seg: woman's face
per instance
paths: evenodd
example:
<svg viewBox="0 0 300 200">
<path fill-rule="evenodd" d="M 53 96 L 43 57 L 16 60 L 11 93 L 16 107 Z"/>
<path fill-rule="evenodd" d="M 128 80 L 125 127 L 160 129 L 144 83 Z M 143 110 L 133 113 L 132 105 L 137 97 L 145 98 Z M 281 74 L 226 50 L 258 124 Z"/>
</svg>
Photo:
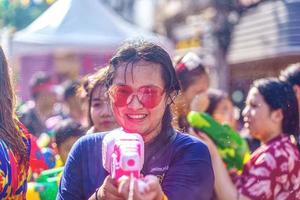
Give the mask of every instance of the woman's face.
<svg viewBox="0 0 300 200">
<path fill-rule="evenodd" d="M 110 108 L 109 103 L 107 96 L 106 94 L 105 96 L 105 87 L 100 85 L 101 86 L 96 86 L 96 87 L 92 95 L 91 106 L 91 118 L 94 125 L 95 131 L 98 132 L 108 131 L 118 127 L 118 126 L 114 118 Z"/>
<path fill-rule="evenodd" d="M 209 79 L 207 75 L 202 75 L 193 82 L 183 93 L 184 96 L 186 100 L 187 105 L 190 105 L 191 102 L 194 97 L 199 94 L 203 92 L 207 91 L 207 90 L 209 86 Z"/>
<path fill-rule="evenodd" d="M 166 94 L 164 91 L 164 82 L 161 77 L 161 66 L 158 64 L 141 60 L 133 65 L 125 63 L 121 63 L 116 72 L 111 88 L 115 88 L 120 86 L 128 89 L 118 90 L 124 95 L 129 97 L 122 98 L 126 100 L 124 105 L 116 105 L 116 104 L 111 95 L 110 95 L 113 112 L 118 124 L 123 127 L 125 131 L 135 133 L 140 133 L 146 142 L 150 140 L 160 132 L 162 124 L 162 119 L 167 105 L 166 101 L 167 99 Z M 159 99 L 154 107 L 150 108 L 144 105 L 146 104 L 141 101 L 141 97 L 150 101 L 153 96 L 157 96 L 158 93 L 158 99 Z M 161 92 L 155 93 L 151 88 L 157 88 L 161 89 Z"/>
<path fill-rule="evenodd" d="M 271 132 L 272 132 L 273 128 L 275 125 L 272 119 L 272 113 L 268 105 L 265 101 L 263 97 L 259 92 L 258 89 L 253 87 L 254 88 L 251 88 L 248 94 L 246 101 L 246 105 L 243 111 L 243 116 L 244 124 L 245 128 L 248 128 L 251 135 L 256 138 L 263 142 L 267 142 L 269 140 Z"/>
<path fill-rule="evenodd" d="M 232 103 L 229 99 L 225 98 L 218 103 L 213 113 L 212 112 L 212 117 L 218 122 L 222 124 L 227 124 L 233 128 L 235 128 L 236 124 L 236 120 L 234 118 L 234 108 Z"/>
</svg>

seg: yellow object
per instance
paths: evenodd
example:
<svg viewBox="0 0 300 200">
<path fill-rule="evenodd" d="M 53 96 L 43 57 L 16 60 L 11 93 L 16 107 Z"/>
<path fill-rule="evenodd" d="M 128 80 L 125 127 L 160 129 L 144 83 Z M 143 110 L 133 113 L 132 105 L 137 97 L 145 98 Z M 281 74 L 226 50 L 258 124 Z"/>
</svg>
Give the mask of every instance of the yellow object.
<svg viewBox="0 0 300 200">
<path fill-rule="evenodd" d="M 168 200 L 168 198 L 163 192 L 163 196 L 162 200 Z"/>
<path fill-rule="evenodd" d="M 56 163 L 54 168 L 57 168 L 65 166 L 64 165 L 63 161 L 62 161 L 60 156 L 58 155 L 55 156 Z"/>
<path fill-rule="evenodd" d="M 36 191 L 35 184 L 36 183 L 30 182 L 27 184 L 27 188 L 26 199 L 39 200 L 40 200 L 40 196 L 38 191 Z"/>
<path fill-rule="evenodd" d="M 42 133 L 37 140 L 37 143 L 38 147 L 42 148 L 46 147 L 50 144 L 51 140 L 50 136 L 46 133 Z"/>
</svg>

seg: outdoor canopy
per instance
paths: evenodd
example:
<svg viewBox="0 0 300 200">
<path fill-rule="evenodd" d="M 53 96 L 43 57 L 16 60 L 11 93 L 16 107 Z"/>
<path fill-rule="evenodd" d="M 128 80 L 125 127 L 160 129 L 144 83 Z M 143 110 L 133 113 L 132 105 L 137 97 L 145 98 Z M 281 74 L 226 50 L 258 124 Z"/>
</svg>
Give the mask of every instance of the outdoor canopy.
<svg viewBox="0 0 300 200">
<path fill-rule="evenodd" d="M 112 10 L 104 5 L 98 0 L 58 0 L 47 10 L 31 24 L 26 28 L 18 32 L 13 36 L 12 43 L 12 50 L 11 52 L 13 56 L 47 53 L 63 49 L 64 51 L 69 50 L 73 52 L 82 52 L 83 50 L 101 52 L 114 49 L 119 46 L 126 40 L 136 38 L 153 41 L 168 49 L 172 48 L 170 41 L 163 37 L 142 29 L 124 20 L 120 17 Z"/>
</svg>

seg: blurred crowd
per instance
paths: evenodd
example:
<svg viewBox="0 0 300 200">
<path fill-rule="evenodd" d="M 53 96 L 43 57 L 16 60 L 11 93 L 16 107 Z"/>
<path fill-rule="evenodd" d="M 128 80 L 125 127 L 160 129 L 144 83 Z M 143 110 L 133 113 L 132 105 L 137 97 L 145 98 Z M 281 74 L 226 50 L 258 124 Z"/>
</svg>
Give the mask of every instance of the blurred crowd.
<svg viewBox="0 0 300 200">
<path fill-rule="evenodd" d="M 226 92 L 210 87 L 210 74 L 205 65 L 197 54 L 190 52 L 173 61 L 174 67 L 181 91 L 171 99 L 172 126 L 184 134 L 192 135 L 207 144 L 210 154 L 214 171 L 215 182 L 214 193 L 210 198 L 221 199 L 225 197 L 232 199 L 300 199 L 299 169 L 300 165 L 299 146 L 299 121 L 300 89 L 300 64 L 298 63 L 289 66 L 276 77 L 268 77 L 254 82 L 249 91 L 245 108 L 241 111 L 234 105 L 230 97 Z M 54 192 L 53 198 L 55 198 L 61 174 L 64 166 L 68 159 L 68 155 L 76 141 L 84 135 L 110 131 L 121 126 L 115 119 L 112 109 L 108 89 L 109 85 L 107 75 L 110 70 L 109 66 L 99 66 L 96 72 L 76 80 L 70 80 L 57 84 L 53 78 L 43 71 L 32 75 L 30 82 L 31 100 L 19 104 L 16 110 L 20 125 L 30 139 L 30 149 L 27 199 L 35 199 L 37 183 L 41 180 L 41 176 L 52 170 L 58 178 Z M 187 117 L 191 111 L 199 113 L 207 113 L 217 124 L 229 126 L 242 140 L 246 141 L 249 148 L 250 157 L 245 158 L 244 167 L 242 171 L 219 168 L 220 163 L 226 162 L 223 154 L 219 159 L 217 155 L 221 148 L 213 137 L 191 124 Z M 5 112 L 5 105 L 1 105 L 1 113 Z M 1 91 L 1 99 L 6 94 Z M 3 125 L 6 121 L 1 121 L 1 131 Z M 260 184 L 269 184 L 269 188 Z M 1 63 L 5 59 L 1 56 Z M 224 185 L 228 185 L 227 192 Z"/>
</svg>

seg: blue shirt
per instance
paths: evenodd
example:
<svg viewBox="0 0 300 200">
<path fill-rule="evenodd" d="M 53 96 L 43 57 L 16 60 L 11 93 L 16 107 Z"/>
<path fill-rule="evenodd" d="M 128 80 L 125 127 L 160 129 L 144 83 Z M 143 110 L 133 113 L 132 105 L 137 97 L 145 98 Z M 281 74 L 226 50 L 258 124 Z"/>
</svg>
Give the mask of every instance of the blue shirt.
<svg viewBox="0 0 300 200">
<path fill-rule="evenodd" d="M 142 173 L 144 175 L 152 174 L 157 176 L 160 180 L 163 191 L 170 200 L 180 200 L 184 199 L 193 200 L 206 200 L 211 199 L 213 191 L 214 181 L 214 176 L 209 152 L 205 144 L 196 138 L 186 134 L 178 133 L 171 128 L 166 131 L 161 133 L 151 142 L 145 145 L 145 158 Z M 88 199 L 103 182 L 108 173 L 103 167 L 102 162 L 102 140 L 106 133 L 98 133 L 87 135 L 78 140 L 73 147 L 67 160 L 60 184 L 59 191 L 57 199 L 75 200 Z"/>
</svg>

